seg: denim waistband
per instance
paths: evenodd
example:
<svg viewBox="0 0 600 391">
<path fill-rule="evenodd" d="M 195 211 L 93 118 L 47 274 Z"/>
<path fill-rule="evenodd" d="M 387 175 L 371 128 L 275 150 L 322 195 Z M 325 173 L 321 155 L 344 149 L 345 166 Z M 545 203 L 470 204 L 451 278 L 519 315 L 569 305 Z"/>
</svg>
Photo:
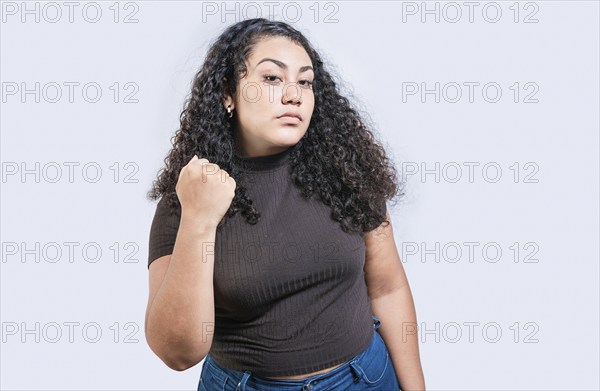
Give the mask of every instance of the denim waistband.
<svg viewBox="0 0 600 391">
<path fill-rule="evenodd" d="M 218 365 L 212 358 L 209 353 L 205 359 L 205 364 L 210 366 L 218 373 L 214 375 L 217 376 L 219 372 L 223 373 L 232 379 L 238 381 L 237 390 L 244 390 L 248 379 L 252 376 L 252 383 L 269 387 L 285 386 L 292 387 L 300 387 L 308 385 L 310 390 L 310 384 L 316 381 L 322 381 L 345 371 L 350 371 L 356 377 L 361 376 L 352 368 L 352 364 L 358 360 L 369 348 L 363 350 L 363 351 L 341 365 L 325 373 L 315 375 L 302 379 L 282 379 L 278 380 L 261 377 L 254 375 L 249 371 L 240 372 L 227 369 Z M 372 316 L 374 324 L 374 333 L 380 326 L 380 320 L 377 316 Z M 374 334 L 371 344 L 375 343 L 376 339 Z"/>
</svg>

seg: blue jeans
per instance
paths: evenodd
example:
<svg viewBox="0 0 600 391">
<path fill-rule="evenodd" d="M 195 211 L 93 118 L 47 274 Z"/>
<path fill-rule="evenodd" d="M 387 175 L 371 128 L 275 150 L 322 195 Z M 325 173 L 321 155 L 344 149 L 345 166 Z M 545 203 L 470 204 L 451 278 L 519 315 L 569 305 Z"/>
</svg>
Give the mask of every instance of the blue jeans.
<svg viewBox="0 0 600 391">
<path fill-rule="evenodd" d="M 238 372 L 218 366 L 209 353 L 204 360 L 197 391 L 305 391 L 369 390 L 392 391 L 401 390 L 385 342 L 377 331 L 381 323 L 378 317 L 372 316 L 374 323 L 374 336 L 369 346 L 360 353 L 340 366 L 328 372 L 316 375 L 300 380 L 276 380 L 253 376 L 250 371 Z"/>
</svg>

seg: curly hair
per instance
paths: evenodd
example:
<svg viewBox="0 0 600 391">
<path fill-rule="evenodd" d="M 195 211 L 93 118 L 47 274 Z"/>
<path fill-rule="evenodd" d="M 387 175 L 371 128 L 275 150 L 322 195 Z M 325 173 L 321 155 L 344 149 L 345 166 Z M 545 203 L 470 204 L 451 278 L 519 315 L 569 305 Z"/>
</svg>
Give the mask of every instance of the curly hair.
<svg viewBox="0 0 600 391">
<path fill-rule="evenodd" d="M 312 62 L 315 76 L 313 83 L 315 103 L 311 121 L 305 134 L 292 149 L 290 156 L 290 173 L 292 181 L 301 191 L 303 197 L 310 198 L 315 192 L 320 200 L 331 209 L 331 218 L 339 222 L 344 232 L 368 232 L 389 221 L 386 216 L 385 200 L 404 195 L 404 184 L 398 181 L 396 169 L 356 108 L 340 92 L 331 74 L 326 68 L 320 56 L 300 31 L 281 21 L 272 21 L 262 18 L 242 20 L 226 28 L 210 47 L 203 64 L 192 82 L 191 96 L 187 97 L 180 118 L 180 127 L 171 139 L 172 148 L 164 159 L 165 167 L 160 170 L 147 196 L 150 201 L 166 196 L 170 210 L 175 213 L 181 207 L 175 190 L 180 171 L 195 154 L 216 164 L 234 178 L 237 185 L 232 203 L 217 228 L 218 231 L 228 218 L 240 212 L 249 224 L 256 224 L 262 216 L 246 193 L 246 176 L 237 159 L 234 141 L 235 117 L 230 119 L 223 107 L 224 92 L 234 95 L 239 81 L 247 73 L 246 60 L 250 57 L 253 48 L 260 40 L 271 37 L 286 37 L 304 48 Z"/>
</svg>

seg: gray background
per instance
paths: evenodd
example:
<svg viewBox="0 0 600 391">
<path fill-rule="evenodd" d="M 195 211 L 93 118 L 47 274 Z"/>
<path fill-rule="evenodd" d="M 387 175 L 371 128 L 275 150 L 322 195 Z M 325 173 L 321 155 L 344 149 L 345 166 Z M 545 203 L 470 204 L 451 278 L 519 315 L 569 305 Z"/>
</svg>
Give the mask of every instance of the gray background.
<svg viewBox="0 0 600 391">
<path fill-rule="evenodd" d="M 439 7 L 439 22 L 433 13 L 421 21 L 422 2 L 365 2 L 295 3 L 276 3 L 274 18 L 289 22 L 306 34 L 345 84 L 344 91 L 370 115 L 377 133 L 399 170 L 417 168 L 417 175 L 407 175 L 408 192 L 404 202 L 390 206 L 396 241 L 414 296 L 420 330 L 420 351 L 428 389 L 433 390 L 595 390 L 599 389 L 598 290 L 598 144 L 598 36 L 598 2 L 520 1 L 517 21 L 512 2 L 477 2 L 471 22 L 464 2 L 456 2 L 463 16 L 453 23 L 457 8 L 444 2 L 427 2 L 427 8 Z M 120 4 L 116 23 L 113 2 L 95 2 L 103 13 L 96 23 L 83 19 L 82 8 L 93 19 L 95 5 L 80 1 L 69 23 L 68 8 L 59 2 L 62 18 L 56 19 L 56 8 L 38 1 L 39 10 L 22 21 L 21 2 L 2 2 L 1 49 L 2 106 L 1 110 L 2 202 L 1 320 L 2 324 L 1 389 L 130 390 L 193 390 L 197 385 L 201 364 L 181 373 L 169 369 L 148 349 L 143 330 L 148 289 L 147 240 L 155 205 L 143 198 L 165 157 L 192 79 L 212 39 L 234 21 L 257 16 L 256 9 L 242 13 L 245 3 L 226 3 L 241 12 L 225 15 L 222 2 L 204 4 L 217 9 L 214 15 L 203 11 L 203 2 L 140 1 Z M 402 94 L 411 83 L 433 89 L 436 82 L 446 88 L 440 97 Z M 85 83 L 98 83 L 103 95 L 97 103 L 86 102 L 81 90 Z M 484 100 L 481 87 L 488 82 L 501 87 L 502 96 L 495 104 Z M 33 95 L 10 94 L 12 86 L 31 88 L 40 82 L 39 104 Z M 70 103 L 65 82 L 80 83 Z M 438 162 L 440 178 L 419 175 L 423 169 L 434 170 Z M 471 102 L 464 82 L 479 83 Z M 53 104 L 55 82 L 62 87 L 62 97 Z M 453 104 L 455 82 L 462 87 L 462 97 Z M 264 17 L 269 17 L 267 4 L 256 2 Z M 116 101 L 111 86 L 118 81 L 120 94 Z M 137 23 L 123 23 L 126 16 L 133 13 Z M 493 23 L 496 8 L 502 9 L 501 17 Z M 124 101 L 133 90 L 136 103 Z M 495 91 L 487 89 L 486 99 L 494 98 Z M 86 90 L 85 99 L 94 98 L 93 90 Z M 514 83 L 520 83 L 515 103 Z M 475 167 L 470 181 L 468 164 Z M 463 176 L 455 181 L 458 166 Z M 503 170 L 495 182 L 496 168 Z"/>
</svg>

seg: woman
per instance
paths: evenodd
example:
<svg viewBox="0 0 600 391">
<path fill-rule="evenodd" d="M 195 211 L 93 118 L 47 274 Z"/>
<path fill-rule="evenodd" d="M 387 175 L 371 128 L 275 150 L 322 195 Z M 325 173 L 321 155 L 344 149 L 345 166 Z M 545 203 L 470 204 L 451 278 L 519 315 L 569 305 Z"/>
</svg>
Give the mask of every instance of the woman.
<svg viewBox="0 0 600 391">
<path fill-rule="evenodd" d="M 425 389 L 415 329 L 416 317 L 410 290 L 395 245 L 385 201 L 401 193 L 394 168 L 358 113 L 340 93 L 318 54 L 301 33 L 285 23 L 258 18 L 242 21 L 227 28 L 212 45 L 194 81 L 191 94 L 181 115 L 181 126 L 173 138 L 173 147 L 148 197 L 159 200 L 150 231 L 149 260 L 150 290 L 145 323 L 146 338 L 152 350 L 172 369 L 185 370 L 204 360 L 198 390 L 398 390 Z"/>
</svg>

